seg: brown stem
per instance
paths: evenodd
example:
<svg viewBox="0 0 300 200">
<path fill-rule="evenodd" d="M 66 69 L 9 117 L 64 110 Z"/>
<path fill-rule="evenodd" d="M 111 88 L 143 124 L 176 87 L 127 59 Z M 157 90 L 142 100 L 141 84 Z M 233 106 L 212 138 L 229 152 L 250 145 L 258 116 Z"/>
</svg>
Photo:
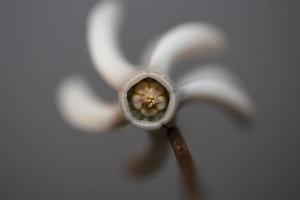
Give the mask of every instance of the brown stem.
<svg viewBox="0 0 300 200">
<path fill-rule="evenodd" d="M 199 186 L 198 182 L 196 169 L 190 152 L 187 145 L 178 128 L 174 127 L 167 127 L 167 135 L 170 143 L 176 156 L 179 167 L 185 188 L 187 192 L 191 199 L 195 200 L 199 200 L 201 195 L 200 194 Z"/>
</svg>

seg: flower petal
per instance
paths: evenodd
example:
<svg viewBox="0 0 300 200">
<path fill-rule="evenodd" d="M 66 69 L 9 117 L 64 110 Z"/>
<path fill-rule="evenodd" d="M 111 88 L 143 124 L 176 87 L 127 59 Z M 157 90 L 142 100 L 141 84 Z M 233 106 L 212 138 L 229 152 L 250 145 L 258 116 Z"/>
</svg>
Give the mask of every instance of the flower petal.
<svg viewBox="0 0 300 200">
<path fill-rule="evenodd" d="M 156 108 L 160 111 L 166 108 L 167 106 L 167 98 L 164 96 L 159 96 L 157 99 L 157 103 Z"/>
<path fill-rule="evenodd" d="M 143 96 L 138 94 L 134 94 L 132 98 L 132 103 L 135 109 L 140 110 L 142 107 L 143 100 L 144 98 Z"/>
<path fill-rule="evenodd" d="M 107 104 L 98 99 L 94 93 L 90 89 L 85 81 L 79 77 L 70 77 L 62 82 L 58 89 L 57 98 L 57 102 L 60 110 L 66 121 L 70 123 L 73 127 L 93 132 L 100 133 L 114 128 L 123 124 L 124 120 L 121 109 L 118 104 Z"/>
<path fill-rule="evenodd" d="M 168 154 L 168 142 L 166 137 L 165 132 L 162 128 L 158 130 L 149 132 L 148 134 L 150 138 L 151 144 L 146 150 L 135 156 L 129 162 L 129 166 L 128 164 L 130 174 L 137 178 L 141 178 L 144 176 L 149 175 L 154 172 L 158 170 L 166 160 L 166 158 Z"/>
<path fill-rule="evenodd" d="M 90 14 L 88 19 L 87 34 L 88 45 L 91 56 L 97 71 L 99 72 L 108 83 L 116 89 L 119 89 L 123 87 L 124 82 L 128 80 L 135 72 L 134 66 L 127 61 L 123 56 L 120 50 L 118 39 L 122 18 L 123 20 L 123 6 L 121 0 L 105 0 L 94 7 Z"/>
<path fill-rule="evenodd" d="M 142 107 L 141 112 L 144 116 L 149 117 L 153 116 L 159 111 L 155 108 L 143 108 Z"/>
<path fill-rule="evenodd" d="M 159 73 L 169 73 L 170 67 L 174 65 L 176 61 L 177 62 L 188 57 L 199 55 L 204 57 L 214 55 L 218 53 L 223 49 L 225 41 L 223 33 L 215 27 L 211 25 L 203 23 L 188 23 L 176 27 L 168 32 L 160 39 L 153 52 L 150 63 L 149 70 Z"/>
<path fill-rule="evenodd" d="M 163 87 L 158 83 L 157 82 L 153 82 L 151 83 L 150 84 L 150 88 L 151 86 L 153 93 L 154 91 L 154 96 L 157 96 L 163 94 L 165 91 Z"/>
<path fill-rule="evenodd" d="M 137 85 L 135 86 L 135 90 L 134 90 L 136 94 L 142 95 L 146 95 L 144 94 L 150 89 L 150 85 L 148 81 L 143 81 L 141 82 Z"/>
<path fill-rule="evenodd" d="M 207 67 L 209 68 L 194 71 L 189 75 L 185 76 L 178 84 L 177 93 L 179 100 L 181 104 L 191 100 L 196 100 L 213 104 L 218 106 L 233 114 L 240 119 L 247 120 L 251 118 L 254 113 L 253 105 L 246 93 L 240 88 L 237 80 L 234 80 L 233 76 L 224 70 L 220 68 L 212 67 Z"/>
</svg>

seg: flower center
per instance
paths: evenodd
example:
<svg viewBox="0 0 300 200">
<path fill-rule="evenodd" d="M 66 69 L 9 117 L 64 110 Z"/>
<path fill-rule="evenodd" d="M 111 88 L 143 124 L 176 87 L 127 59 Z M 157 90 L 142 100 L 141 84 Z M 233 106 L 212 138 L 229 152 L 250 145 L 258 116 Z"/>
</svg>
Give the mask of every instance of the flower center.
<svg viewBox="0 0 300 200">
<path fill-rule="evenodd" d="M 155 99 L 155 98 L 150 96 L 150 97 L 145 98 L 144 102 L 145 100 L 144 104 L 145 103 L 148 108 L 150 108 L 154 106 L 156 102 Z"/>
<path fill-rule="evenodd" d="M 120 93 L 120 103 L 124 112 L 125 117 L 134 125 L 138 127 L 144 128 L 148 130 L 153 130 L 161 128 L 162 125 L 167 123 L 173 118 L 176 108 L 175 94 L 172 82 L 166 77 L 162 75 L 154 73 L 148 72 L 139 73 L 126 83 Z"/>
<path fill-rule="evenodd" d="M 139 82 L 134 85 L 129 91 L 128 102 L 130 102 L 131 112 L 137 119 L 150 121 L 154 121 L 158 120 L 162 117 L 166 110 L 168 106 L 169 100 L 169 94 L 165 88 L 157 81 L 151 78 L 145 78 Z"/>
<path fill-rule="evenodd" d="M 168 94 L 165 88 L 159 83 L 156 80 L 152 79 L 145 79 L 133 86 L 133 94 L 130 99 L 134 108 L 145 117 L 152 117 L 163 111 L 167 108 L 168 102 Z"/>
</svg>

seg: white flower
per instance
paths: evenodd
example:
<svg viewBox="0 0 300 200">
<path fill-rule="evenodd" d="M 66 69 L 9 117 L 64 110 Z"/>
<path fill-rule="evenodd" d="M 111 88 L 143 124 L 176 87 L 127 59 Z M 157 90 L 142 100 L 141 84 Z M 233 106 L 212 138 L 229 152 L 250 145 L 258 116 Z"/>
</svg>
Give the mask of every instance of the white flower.
<svg viewBox="0 0 300 200">
<path fill-rule="evenodd" d="M 171 68 L 175 63 L 194 56 L 200 56 L 204 59 L 221 53 L 224 47 L 225 39 L 222 31 L 209 24 L 197 22 L 180 25 L 172 29 L 150 44 L 144 57 L 143 68 L 129 63 L 123 56 L 119 47 L 118 36 L 123 15 L 123 8 L 122 1 L 104 1 L 95 6 L 88 18 L 87 35 L 89 50 L 96 69 L 102 77 L 106 81 L 119 93 L 119 102 L 111 103 L 104 102 L 91 91 L 85 81 L 79 77 L 70 77 L 63 81 L 59 87 L 57 99 L 60 110 L 66 120 L 74 127 L 91 132 L 102 133 L 129 122 L 134 125 L 152 131 L 157 130 L 171 122 L 178 108 L 187 102 L 195 100 L 215 105 L 243 119 L 249 118 L 253 112 L 250 100 L 233 77 L 221 67 L 214 65 L 205 66 L 184 76 L 180 81 L 173 83 L 169 76 Z M 157 136 L 152 136 L 154 147 L 160 146 L 164 148 Z"/>
</svg>

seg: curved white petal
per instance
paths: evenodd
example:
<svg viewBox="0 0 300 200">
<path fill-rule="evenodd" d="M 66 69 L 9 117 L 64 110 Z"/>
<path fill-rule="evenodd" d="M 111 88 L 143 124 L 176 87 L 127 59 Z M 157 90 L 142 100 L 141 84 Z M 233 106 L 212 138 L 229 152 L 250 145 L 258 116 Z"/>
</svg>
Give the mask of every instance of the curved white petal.
<svg viewBox="0 0 300 200">
<path fill-rule="evenodd" d="M 230 112 L 241 119 L 250 119 L 254 112 L 253 108 L 252 103 L 247 95 L 239 86 L 239 84 L 230 73 L 222 69 L 211 66 L 203 69 L 197 70 L 186 76 L 180 81 L 178 85 L 177 92 L 178 97 L 181 104 L 191 100 L 196 100 L 205 102 L 216 105 Z"/>
<path fill-rule="evenodd" d="M 195 69 L 186 74 L 178 81 L 177 85 L 181 85 L 192 82 L 192 81 L 205 80 L 211 80 L 220 82 L 224 82 L 228 83 L 232 85 L 236 85 L 236 86 L 241 84 L 239 80 L 229 71 L 225 69 L 226 68 L 217 64 L 207 64 Z"/>
<path fill-rule="evenodd" d="M 97 71 L 99 72 L 108 83 L 116 89 L 119 89 L 123 86 L 124 82 L 128 80 L 135 71 L 134 67 L 124 58 L 120 50 L 118 38 L 120 32 L 120 28 L 123 16 L 123 6 L 121 0 L 105 0 L 94 7 L 90 14 L 88 18 L 87 35 L 88 45 L 91 56 Z"/>
<path fill-rule="evenodd" d="M 200 56 L 204 57 L 214 55 L 220 52 L 224 47 L 225 39 L 222 31 L 211 25 L 203 23 L 188 23 L 176 27 L 165 34 L 158 43 L 152 55 L 149 69 L 154 72 L 163 73 L 168 73 L 170 69 L 174 64 L 182 59 L 193 56 Z"/>
<path fill-rule="evenodd" d="M 84 80 L 78 77 L 70 77 L 62 82 L 58 89 L 57 98 L 57 102 L 60 110 L 66 121 L 70 123 L 73 127 L 93 132 L 99 133 L 107 131 L 120 125 L 124 123 L 124 119 L 120 107 L 116 104 L 109 104 L 105 103 L 98 98 L 90 89 L 87 84 Z"/>
</svg>

